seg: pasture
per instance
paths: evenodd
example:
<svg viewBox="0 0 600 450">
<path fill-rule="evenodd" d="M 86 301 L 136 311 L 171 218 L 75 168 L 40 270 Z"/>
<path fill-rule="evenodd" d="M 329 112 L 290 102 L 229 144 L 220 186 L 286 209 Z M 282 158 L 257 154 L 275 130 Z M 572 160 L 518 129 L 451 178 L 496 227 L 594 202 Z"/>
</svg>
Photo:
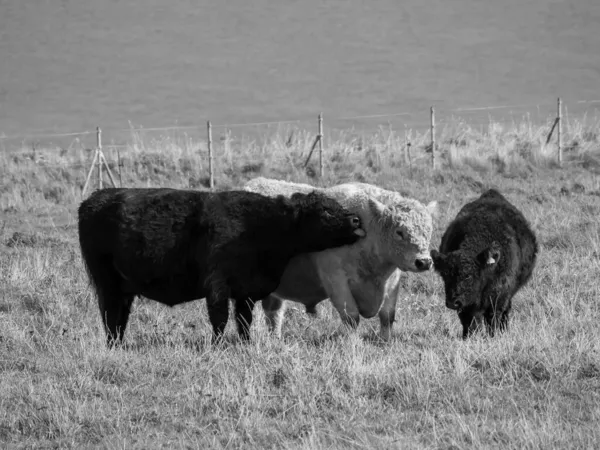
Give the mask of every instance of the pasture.
<svg viewBox="0 0 600 450">
<path fill-rule="evenodd" d="M 212 348 L 205 300 L 170 308 L 144 299 L 134 301 L 124 349 L 107 349 L 98 309 L 84 271 L 77 242 L 76 211 L 92 152 L 54 149 L 0 153 L 0 443 L 3 448 L 413 448 L 417 449 L 510 448 L 593 448 L 600 444 L 600 128 L 573 122 L 564 133 L 564 166 L 556 167 L 554 146 L 544 146 L 546 128 L 523 123 L 506 128 L 491 123 L 484 133 L 467 127 L 443 130 L 439 138 L 440 166 L 433 172 L 429 167 L 428 136 L 414 136 L 410 164 L 403 153 L 404 138 L 385 130 L 364 137 L 348 131 L 325 142 L 325 180 L 314 178 L 316 158 L 307 170 L 301 169 L 312 138 L 307 132 L 284 130 L 255 142 L 221 141 L 216 154 L 216 188 L 237 187 L 256 175 L 327 185 L 355 179 L 392 189 L 425 203 L 437 199 L 440 211 L 431 244 L 436 249 L 445 228 L 461 206 L 489 187 L 496 187 L 527 216 L 541 246 L 532 280 L 515 296 L 509 331 L 492 339 L 481 333 L 464 342 L 456 313 L 445 308 L 442 281 L 434 272 L 404 274 L 391 343 L 378 341 L 378 319 L 363 320 L 355 333 L 340 332 L 340 320 L 327 301 L 318 306 L 319 317 L 313 320 L 294 304 L 287 311 L 281 342 L 267 335 L 260 304 L 256 306 L 251 343 L 241 344 L 230 320 L 225 344 Z M 204 187 L 207 180 L 204 144 L 169 135 L 154 139 L 134 134 L 129 147 L 121 153 L 123 186 Z M 105 151 L 115 174 L 114 152 Z"/>
</svg>

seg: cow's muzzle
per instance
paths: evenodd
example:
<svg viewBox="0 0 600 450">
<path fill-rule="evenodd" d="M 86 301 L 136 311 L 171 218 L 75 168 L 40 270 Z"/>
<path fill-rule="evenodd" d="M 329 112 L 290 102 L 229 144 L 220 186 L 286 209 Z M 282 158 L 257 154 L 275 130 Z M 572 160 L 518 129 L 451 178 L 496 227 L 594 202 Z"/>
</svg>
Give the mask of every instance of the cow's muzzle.
<svg viewBox="0 0 600 450">
<path fill-rule="evenodd" d="M 462 310 L 463 306 L 462 302 L 459 300 L 453 300 L 451 301 L 447 301 L 446 303 L 446 307 L 450 309 L 459 311 L 460 312 Z"/>
<path fill-rule="evenodd" d="M 432 265 L 432 259 L 430 258 L 420 258 L 415 260 L 415 267 L 420 271 L 426 271 L 430 269 Z"/>
</svg>

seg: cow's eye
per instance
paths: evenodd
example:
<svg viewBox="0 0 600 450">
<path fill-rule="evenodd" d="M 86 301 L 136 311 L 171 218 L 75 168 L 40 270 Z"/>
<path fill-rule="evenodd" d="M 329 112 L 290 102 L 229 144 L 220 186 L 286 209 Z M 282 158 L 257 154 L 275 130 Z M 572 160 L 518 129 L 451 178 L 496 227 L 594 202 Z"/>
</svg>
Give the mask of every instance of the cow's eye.
<svg viewBox="0 0 600 450">
<path fill-rule="evenodd" d="M 396 235 L 402 240 L 406 239 L 405 238 L 405 233 L 401 230 L 396 230 Z"/>
</svg>

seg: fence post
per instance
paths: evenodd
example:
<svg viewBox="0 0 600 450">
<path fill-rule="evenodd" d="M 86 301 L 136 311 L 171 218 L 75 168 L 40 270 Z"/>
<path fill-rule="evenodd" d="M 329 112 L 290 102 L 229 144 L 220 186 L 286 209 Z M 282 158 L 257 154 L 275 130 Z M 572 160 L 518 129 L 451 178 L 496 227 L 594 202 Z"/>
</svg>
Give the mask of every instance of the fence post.
<svg viewBox="0 0 600 450">
<path fill-rule="evenodd" d="M 318 125 L 319 147 L 319 165 L 320 177 L 322 178 L 324 174 L 323 159 L 323 118 L 322 111 L 319 115 L 318 120 Z"/>
<path fill-rule="evenodd" d="M 98 153 L 97 163 L 98 177 L 98 183 L 99 189 L 103 189 L 102 170 L 102 161 L 100 156 L 101 154 L 102 145 L 101 138 L 101 131 L 100 127 L 97 127 L 97 131 L 96 135 L 97 139 L 97 148 L 96 152 Z"/>
<path fill-rule="evenodd" d="M 119 187 L 122 187 L 122 173 L 121 175 L 122 164 L 120 156 L 120 149 L 121 148 L 117 147 L 118 166 L 119 183 Z"/>
<path fill-rule="evenodd" d="M 408 137 L 406 128 L 406 124 L 404 127 L 404 144 L 403 151 L 404 163 L 406 164 L 408 161 Z"/>
<path fill-rule="evenodd" d="M 431 135 L 431 141 L 432 161 L 432 168 L 435 168 L 435 111 L 433 106 L 431 106 L 430 111 L 430 123 L 431 131 L 430 129 Z"/>
<path fill-rule="evenodd" d="M 209 188 L 212 190 L 214 187 L 213 163 L 212 139 L 212 128 L 210 120 L 207 123 L 207 141 L 208 153 L 209 163 L 208 161 L 209 169 Z"/>
<path fill-rule="evenodd" d="M 562 104 L 561 99 L 562 98 L 558 97 L 557 106 L 557 135 L 558 157 L 558 164 L 561 165 L 562 163 L 562 145 L 561 141 L 562 129 Z"/>
<path fill-rule="evenodd" d="M 411 143 L 405 128 L 405 162 L 408 161 L 409 165 L 409 170 L 411 178 L 412 180 L 412 161 L 410 149 L 411 147 Z"/>
</svg>

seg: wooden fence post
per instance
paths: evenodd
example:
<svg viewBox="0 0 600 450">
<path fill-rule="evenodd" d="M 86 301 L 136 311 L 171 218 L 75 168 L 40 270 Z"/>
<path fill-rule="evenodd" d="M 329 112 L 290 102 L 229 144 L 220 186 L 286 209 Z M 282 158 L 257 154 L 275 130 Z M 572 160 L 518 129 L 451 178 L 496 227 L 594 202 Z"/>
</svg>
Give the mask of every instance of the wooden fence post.
<svg viewBox="0 0 600 450">
<path fill-rule="evenodd" d="M 405 129 L 405 162 L 408 161 L 409 165 L 409 170 L 411 178 L 412 178 L 412 161 L 410 147 L 411 149 L 411 143 L 407 133 Z"/>
<path fill-rule="evenodd" d="M 407 162 L 408 164 L 408 136 L 406 128 L 406 124 L 404 127 L 404 140 L 403 155 L 405 165 Z"/>
<path fill-rule="evenodd" d="M 119 183 L 119 187 L 122 187 L 122 173 L 121 175 L 122 164 L 120 156 L 120 147 L 117 147 L 118 166 Z"/>
<path fill-rule="evenodd" d="M 82 198 L 83 198 L 90 182 L 93 171 L 96 164 L 97 159 L 99 159 L 99 154 L 97 149 L 95 149 L 94 154 L 85 182 L 81 192 Z"/>
<path fill-rule="evenodd" d="M 97 141 L 93 159 L 84 185 L 81 194 L 83 198 L 90 182 L 92 174 L 97 164 L 98 180 L 98 185 L 99 189 L 103 189 L 102 168 L 103 164 L 106 168 L 110 181 L 115 188 L 116 184 L 102 150 L 101 130 L 100 127 L 97 127 L 96 134 Z"/>
<path fill-rule="evenodd" d="M 562 104 L 560 96 L 557 102 L 557 135 L 558 157 L 558 164 L 561 165 L 562 163 L 562 145 L 561 141 L 562 135 Z"/>
<path fill-rule="evenodd" d="M 322 178 L 324 174 L 323 159 L 323 118 L 322 111 L 319 115 L 318 120 L 318 125 L 319 147 L 319 165 L 320 177 Z"/>
<path fill-rule="evenodd" d="M 210 119 L 207 123 L 207 142 L 209 163 L 209 188 L 212 190 L 214 187 L 213 161 L 212 140 L 212 129 Z"/>
<path fill-rule="evenodd" d="M 101 136 L 101 131 L 100 127 L 97 127 L 97 131 L 96 135 L 97 139 L 97 148 L 98 156 L 97 160 L 98 180 L 98 185 L 99 189 L 103 189 L 102 170 L 102 161 L 100 156 L 102 147 Z"/>
<path fill-rule="evenodd" d="M 431 131 L 430 129 L 431 135 L 431 141 L 432 161 L 432 168 L 435 168 L 435 111 L 433 106 L 431 106 L 430 111 L 430 123 Z"/>
</svg>

